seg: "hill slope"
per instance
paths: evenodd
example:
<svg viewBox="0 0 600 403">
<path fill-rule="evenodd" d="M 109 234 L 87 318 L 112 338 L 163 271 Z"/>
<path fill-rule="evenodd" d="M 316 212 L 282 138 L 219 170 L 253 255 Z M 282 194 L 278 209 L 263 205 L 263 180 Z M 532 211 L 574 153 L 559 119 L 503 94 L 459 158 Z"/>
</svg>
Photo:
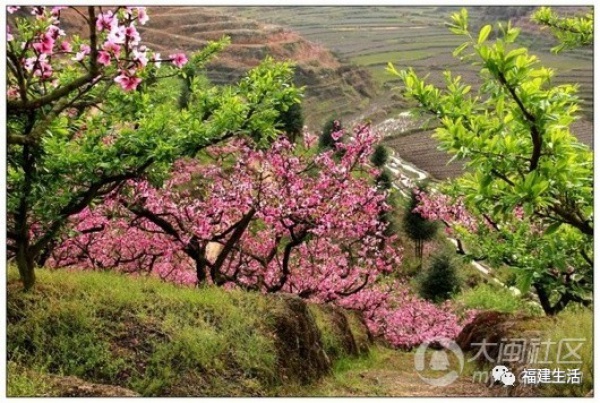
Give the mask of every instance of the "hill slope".
<svg viewBox="0 0 600 403">
<path fill-rule="evenodd" d="M 331 372 L 333 362 L 337 359 L 359 355 L 368 351 L 369 342 L 366 330 L 356 315 L 321 305 L 308 305 L 299 298 L 283 294 L 272 296 L 208 287 L 201 290 L 179 287 L 146 277 L 136 278 L 111 272 L 53 271 L 39 269 L 36 290 L 23 294 L 15 268 L 10 268 L 9 275 L 7 305 L 8 318 L 7 329 L 8 395 L 121 395 L 170 396 L 271 395 L 279 393 L 280 388 L 309 383 Z"/>
<path fill-rule="evenodd" d="M 286 6 L 236 7 L 227 8 L 231 14 L 244 16 L 268 23 L 275 21 L 300 33 L 305 38 L 322 43 L 342 58 L 368 70 L 388 91 L 381 91 L 369 108 L 362 115 L 379 122 L 407 109 L 407 102 L 399 96 L 398 79 L 385 71 L 385 67 L 390 61 L 400 70 L 411 66 L 422 76 L 430 74 L 429 81 L 437 85 L 443 85 L 442 71 L 449 69 L 477 88 L 479 84 L 477 69 L 467 63 L 452 57 L 452 51 L 464 41 L 459 36 L 450 34 L 445 24 L 453 13 L 462 7 L 450 6 L 334 6 L 330 7 Z M 557 41 L 538 26 L 528 20 L 534 7 L 467 7 L 474 27 L 511 19 L 514 25 L 523 29 L 519 44 L 530 48 L 531 52 L 539 57 L 543 65 L 557 70 L 556 83 L 578 83 L 581 100 L 582 119 L 572 125 L 572 132 L 584 143 L 593 147 L 593 49 L 576 49 L 554 55 L 550 50 Z M 386 142 L 404 159 L 431 173 L 435 178 L 442 179 L 459 175 L 463 171 L 461 163 L 454 162 L 447 166 L 450 156 L 438 150 L 436 141 L 430 138 L 431 131 L 413 131 L 403 137 L 395 130 L 385 132 L 395 137 Z M 555 7 L 558 12 L 569 14 L 582 9 L 569 7 Z"/>
<path fill-rule="evenodd" d="M 219 39 L 224 36 L 231 37 L 231 45 L 213 62 L 207 66 L 207 72 L 212 81 L 219 84 L 233 82 L 243 75 L 247 70 L 256 65 L 268 55 L 277 60 L 291 60 L 297 63 L 296 74 L 296 85 L 306 86 L 306 99 L 303 105 L 307 122 L 312 128 L 320 127 L 323 121 L 331 117 L 343 117 L 355 114 L 367 105 L 369 101 L 376 93 L 376 87 L 367 70 L 342 64 L 330 51 L 318 44 L 307 40 L 295 32 L 273 24 L 267 24 L 236 16 L 219 7 L 150 7 L 148 11 L 151 18 L 147 25 L 139 27 L 144 42 L 153 49 L 168 54 L 176 51 L 193 52 L 205 45 L 207 41 Z"/>
</svg>

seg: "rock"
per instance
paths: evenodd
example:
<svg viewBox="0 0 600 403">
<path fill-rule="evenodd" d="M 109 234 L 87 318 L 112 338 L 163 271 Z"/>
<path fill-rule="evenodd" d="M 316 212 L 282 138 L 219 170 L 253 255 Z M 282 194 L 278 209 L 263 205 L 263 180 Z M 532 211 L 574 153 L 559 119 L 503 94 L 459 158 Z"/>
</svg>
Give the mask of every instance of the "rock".
<svg viewBox="0 0 600 403">
<path fill-rule="evenodd" d="M 58 376 L 52 376 L 52 382 L 57 390 L 57 394 L 62 397 L 136 397 L 140 395 L 133 391 L 122 387 L 109 385 L 89 383 L 75 376 L 68 376 L 64 377 Z"/>
<path fill-rule="evenodd" d="M 518 378 L 528 366 L 529 357 L 533 354 L 531 341 L 540 338 L 541 332 L 535 328 L 539 319 L 520 315 L 514 315 L 492 311 L 479 313 L 472 322 L 463 328 L 456 341 L 464 353 L 470 353 L 477 356 L 477 362 L 481 365 L 493 366 L 498 365 L 504 365 Z M 495 387 L 491 389 L 494 394 L 504 396 L 538 396 L 538 387 L 527 386 L 519 382 L 512 387 Z M 518 351 L 518 360 L 511 356 L 511 352 Z M 487 356 L 481 351 L 484 340 L 486 345 L 485 350 Z M 510 348 L 505 347 L 510 343 Z"/>
<path fill-rule="evenodd" d="M 477 315 L 472 322 L 465 326 L 457 337 L 456 342 L 464 353 L 469 352 L 476 355 L 480 348 L 480 344 L 484 341 L 492 345 L 486 349 L 489 357 L 496 358 L 499 352 L 499 344 L 502 339 L 507 337 L 509 330 L 514 324 L 514 320 L 512 316 L 507 314 L 493 311 L 486 311 Z M 480 354 L 477 359 L 482 363 L 488 361 L 484 354 Z"/>
</svg>

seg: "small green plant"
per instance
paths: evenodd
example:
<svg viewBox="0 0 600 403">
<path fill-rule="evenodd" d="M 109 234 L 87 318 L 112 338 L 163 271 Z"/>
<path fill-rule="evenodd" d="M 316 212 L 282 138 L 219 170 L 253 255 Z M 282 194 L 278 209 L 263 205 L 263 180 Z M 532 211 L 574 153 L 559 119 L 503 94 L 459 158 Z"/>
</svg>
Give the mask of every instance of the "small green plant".
<svg viewBox="0 0 600 403">
<path fill-rule="evenodd" d="M 321 134 L 319 138 L 319 149 L 324 150 L 334 149 L 335 147 L 336 140 L 332 137 L 332 133 L 341 130 L 343 126 L 340 120 L 331 119 L 326 122 L 324 126 Z"/>
<path fill-rule="evenodd" d="M 440 302 L 451 298 L 455 293 L 459 291 L 461 285 L 460 280 L 457 274 L 457 270 L 456 263 L 450 255 L 446 254 L 442 254 L 433 257 L 429 267 L 419 282 L 419 294 L 426 299 L 435 302 Z"/>
<path fill-rule="evenodd" d="M 386 163 L 388 159 L 389 155 L 388 149 L 384 146 L 384 145 L 381 144 L 377 145 L 370 159 L 371 163 L 377 167 L 382 168 Z"/>
</svg>

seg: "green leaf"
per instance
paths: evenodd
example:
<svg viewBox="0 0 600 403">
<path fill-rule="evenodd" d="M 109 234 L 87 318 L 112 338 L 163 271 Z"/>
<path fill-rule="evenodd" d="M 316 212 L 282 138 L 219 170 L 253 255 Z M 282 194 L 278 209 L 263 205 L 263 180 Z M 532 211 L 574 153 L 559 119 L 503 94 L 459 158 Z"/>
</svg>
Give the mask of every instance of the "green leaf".
<svg viewBox="0 0 600 403">
<path fill-rule="evenodd" d="M 386 71 L 390 73 L 398 76 L 400 75 L 398 71 L 395 69 L 394 65 L 390 62 L 388 62 L 387 66 Z"/>
<path fill-rule="evenodd" d="M 532 271 L 522 271 L 517 275 L 516 282 L 516 286 L 522 294 L 528 293 L 530 289 L 533 281 L 534 272 Z"/>
<path fill-rule="evenodd" d="M 492 27 L 491 25 L 485 25 L 481 30 L 479 34 L 478 42 L 476 43 L 481 44 L 488 38 L 488 37 L 491 31 Z"/>
<path fill-rule="evenodd" d="M 550 235 L 556 232 L 562 224 L 562 222 L 556 222 L 552 224 L 548 226 L 549 227 L 545 230 L 544 235 Z"/>
<path fill-rule="evenodd" d="M 518 48 L 510 51 L 506 56 L 506 58 L 507 60 L 513 57 L 516 57 L 523 54 L 527 53 L 527 49 L 525 48 Z"/>
<path fill-rule="evenodd" d="M 493 179 L 492 175 L 487 174 L 483 176 L 481 183 L 481 187 L 484 188 L 488 187 L 492 181 Z"/>
<path fill-rule="evenodd" d="M 453 57 L 456 57 L 461 54 L 464 50 L 469 44 L 469 42 L 464 42 L 464 43 L 457 47 L 452 53 Z"/>
</svg>

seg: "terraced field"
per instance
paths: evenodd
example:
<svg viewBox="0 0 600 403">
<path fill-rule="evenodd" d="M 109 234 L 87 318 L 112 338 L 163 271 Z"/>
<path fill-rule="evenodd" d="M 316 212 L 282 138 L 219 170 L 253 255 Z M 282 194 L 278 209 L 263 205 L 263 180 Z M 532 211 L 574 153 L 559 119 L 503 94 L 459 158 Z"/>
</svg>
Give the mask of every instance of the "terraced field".
<svg viewBox="0 0 600 403">
<path fill-rule="evenodd" d="M 369 104 L 370 100 L 376 93 L 376 87 L 366 69 L 341 64 L 337 57 L 322 45 L 307 40 L 299 34 L 281 26 L 257 21 L 232 14 L 221 7 L 149 7 L 149 14 L 151 18 L 147 25 L 139 28 L 146 45 L 166 55 L 179 51 L 190 53 L 198 50 L 211 40 L 216 40 L 226 36 L 230 37 L 231 45 L 214 61 L 207 66 L 207 74 L 212 81 L 218 84 L 232 83 L 244 75 L 246 71 L 261 62 L 265 57 L 270 56 L 278 60 L 291 60 L 297 63 L 295 82 L 298 86 L 306 86 L 306 98 L 303 104 L 308 125 L 314 128 L 320 127 L 327 118 L 334 117 L 346 117 L 358 113 Z"/>
<path fill-rule="evenodd" d="M 324 45 L 340 57 L 358 65 L 366 67 L 381 84 L 393 83 L 395 79 L 385 71 L 386 63 L 391 62 L 399 68 L 414 67 L 418 72 L 425 73 L 432 72 L 432 80 L 440 83 L 440 75 L 434 72 L 449 69 L 460 73 L 469 81 L 477 81 L 472 67 L 452 57 L 452 50 L 462 42 L 460 37 L 450 34 L 445 24 L 452 12 L 457 11 L 459 7 L 370 6 L 322 7 L 297 6 L 293 7 L 265 6 L 259 7 L 227 7 L 228 12 L 265 22 L 286 26 L 298 32 L 305 38 Z M 523 28 L 520 44 L 529 46 L 534 54 L 538 55 L 545 66 L 558 69 L 557 82 L 578 82 L 581 86 L 581 95 L 584 100 L 584 110 L 588 115 L 592 112 L 593 89 L 593 53 L 591 49 L 580 49 L 555 55 L 549 51 L 554 44 L 553 39 L 529 22 L 528 12 L 524 17 L 513 19 L 513 24 Z M 491 15 L 483 7 L 469 7 L 472 23 L 475 27 L 503 19 L 497 15 Z"/>
<path fill-rule="evenodd" d="M 383 143 L 394 149 L 401 158 L 429 172 L 434 178 L 442 180 L 459 176 L 463 170 L 464 161 L 454 161 L 448 165 L 451 156 L 437 149 L 437 144 L 436 140 L 432 138 L 433 130 L 425 131 L 413 132 L 409 134 L 392 136 L 385 139 Z M 579 120 L 573 124 L 572 128 L 573 132 L 578 133 L 581 141 L 590 146 L 593 146 L 593 126 L 591 122 L 587 120 Z"/>
<path fill-rule="evenodd" d="M 344 61 L 366 68 L 384 89 L 370 108 L 358 116 L 380 122 L 407 108 L 407 104 L 398 95 L 398 81 L 384 70 L 387 63 L 392 62 L 398 69 L 413 67 L 419 74 L 429 74 L 429 81 L 441 85 L 443 70 L 450 70 L 461 76 L 476 88 L 479 81 L 477 71 L 470 65 L 452 57 L 452 50 L 462 42 L 460 37 L 450 34 L 444 24 L 458 7 L 370 6 L 338 7 L 316 7 L 300 6 L 290 7 L 229 7 L 228 12 L 269 23 L 275 23 L 289 27 L 308 39 L 329 48 Z M 522 16 L 513 18 L 513 25 L 523 28 L 519 45 L 526 46 L 539 57 L 543 65 L 556 69 L 555 83 L 578 83 L 583 119 L 572 126 L 573 132 L 586 144 L 593 145 L 593 51 L 589 49 L 579 49 L 555 55 L 549 51 L 555 43 L 553 38 L 529 21 L 529 10 L 523 10 Z M 399 156 L 430 172 L 436 178 L 454 177 L 462 172 L 462 164 L 457 162 L 446 166 L 449 156 L 437 150 L 436 141 L 430 138 L 431 131 L 411 132 L 400 136 L 398 132 L 386 133 L 392 136 L 385 141 L 398 152 Z M 469 7 L 473 27 L 504 19 L 495 13 L 507 11 L 478 7 Z M 576 9 L 555 7 L 559 11 L 572 12 Z"/>
</svg>

